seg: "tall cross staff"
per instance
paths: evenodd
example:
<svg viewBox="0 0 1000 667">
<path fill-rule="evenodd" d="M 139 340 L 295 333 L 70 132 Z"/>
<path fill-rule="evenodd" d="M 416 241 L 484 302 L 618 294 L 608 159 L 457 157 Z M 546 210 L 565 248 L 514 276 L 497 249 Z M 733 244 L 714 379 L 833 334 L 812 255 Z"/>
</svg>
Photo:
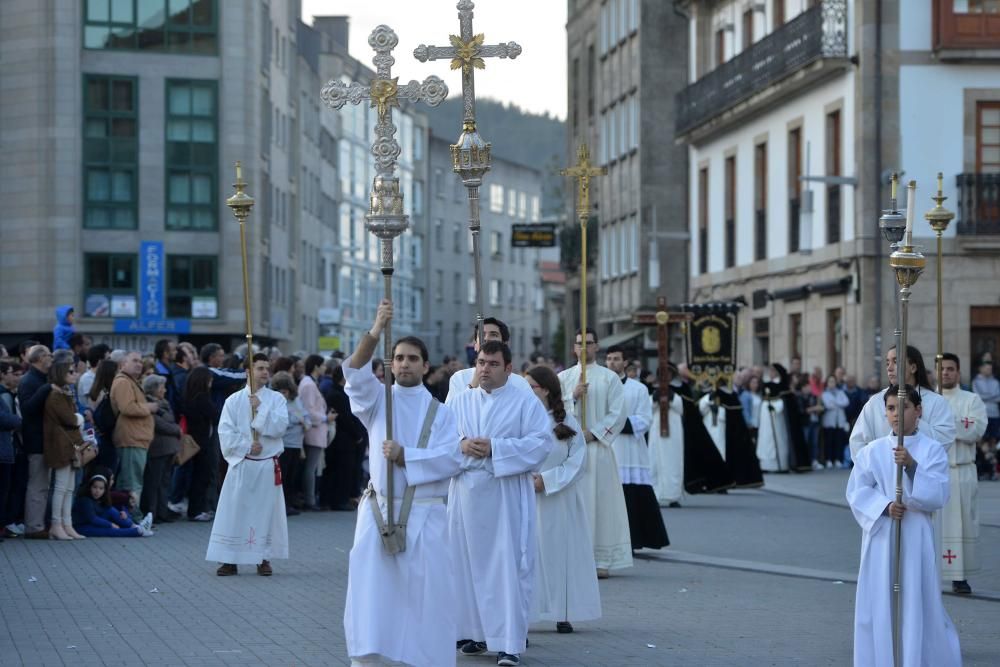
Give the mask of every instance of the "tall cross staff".
<svg viewBox="0 0 1000 667">
<path fill-rule="evenodd" d="M 474 4 L 471 0 L 460 0 L 457 4 L 461 35 L 449 35 L 450 47 L 419 45 L 414 51 L 414 57 L 421 62 L 447 59 L 451 61 L 451 70 L 462 68 L 463 112 L 462 132 L 456 144 L 450 146 L 453 160 L 453 171 L 458 174 L 467 190 L 469 205 L 469 228 L 472 238 L 477 313 L 476 317 L 478 342 L 482 345 L 483 335 L 484 304 L 480 250 L 480 219 L 479 192 L 484 174 L 491 168 L 491 145 L 480 136 L 476 127 L 475 108 L 474 69 L 485 69 L 485 58 L 493 57 L 514 59 L 522 52 L 521 46 L 514 42 L 486 46 L 484 33 L 474 34 L 472 25 Z"/>
<path fill-rule="evenodd" d="M 666 298 L 660 295 L 657 299 L 657 309 L 653 311 L 639 311 L 633 315 L 632 323 L 649 326 L 653 325 L 657 327 L 657 355 L 658 359 L 657 374 L 657 379 L 659 390 L 658 406 L 660 418 L 660 437 L 669 437 L 669 405 L 668 390 L 669 347 L 668 324 L 674 322 L 686 322 L 693 319 L 693 313 L 687 312 L 668 312 Z"/>
<path fill-rule="evenodd" d="M 376 52 L 373 62 L 377 69 L 376 77 L 368 84 L 331 81 L 322 89 L 321 98 L 331 108 L 340 109 L 347 103 L 357 104 L 367 100 L 377 111 L 376 137 L 371 147 L 377 171 L 371 189 L 369 212 L 366 216 L 368 230 L 381 241 L 381 271 L 383 275 L 385 298 L 392 301 L 393 239 L 408 229 L 408 216 L 404 214 L 403 195 L 394 172 L 401 149 L 395 138 L 396 129 L 392 121 L 391 107 L 398 107 L 400 98 L 414 102 L 423 101 L 435 107 L 447 97 L 448 91 L 443 81 L 435 76 L 428 77 L 421 83 L 413 80 L 402 86 L 398 85 L 398 77 L 391 77 L 391 67 L 395 61 L 390 52 L 398 43 L 398 36 L 387 25 L 378 25 L 369 36 L 369 44 Z M 392 554 L 405 550 L 405 532 L 397 532 L 394 517 L 394 485 L 392 463 L 387 460 L 386 490 L 387 502 L 387 517 L 381 530 L 384 547 Z M 384 329 L 385 409 L 386 440 L 393 439 L 392 376 L 392 345 L 391 322 L 387 322 Z"/>
<path fill-rule="evenodd" d="M 581 371 L 580 382 L 586 384 L 586 368 L 587 364 L 586 351 L 587 307 L 587 226 L 590 210 L 590 182 L 593 177 L 607 174 L 607 168 L 592 166 L 588 147 L 585 142 L 579 146 L 577 163 L 571 167 L 561 170 L 560 174 L 576 178 L 578 185 L 577 213 L 581 229 L 580 298 L 581 343 L 580 361 Z M 580 417 L 581 427 L 586 431 L 586 392 L 581 397 L 581 408 Z"/>
<path fill-rule="evenodd" d="M 231 208 L 236 219 L 239 224 L 242 259 L 242 277 L 243 283 L 247 353 L 249 362 L 247 366 L 248 392 L 252 396 L 258 391 L 255 383 L 253 369 L 253 344 L 251 306 L 248 267 L 246 232 L 246 222 L 255 202 L 253 198 L 244 191 L 248 183 L 243 181 L 241 161 L 237 161 L 235 165 L 236 173 L 236 181 L 233 185 L 236 192 L 226 200 L 227 206 Z M 251 425 L 256 416 L 256 409 L 251 401 Z M 251 426 L 251 434 L 252 444 L 257 442 L 257 434 Z"/>
</svg>

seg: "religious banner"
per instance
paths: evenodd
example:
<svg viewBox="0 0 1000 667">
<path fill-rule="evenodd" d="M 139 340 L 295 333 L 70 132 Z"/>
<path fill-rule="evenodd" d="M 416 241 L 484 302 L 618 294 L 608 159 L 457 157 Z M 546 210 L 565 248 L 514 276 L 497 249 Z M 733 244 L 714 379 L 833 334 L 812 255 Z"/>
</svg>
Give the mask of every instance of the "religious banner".
<svg viewBox="0 0 1000 667">
<path fill-rule="evenodd" d="M 719 386 L 731 387 L 737 356 L 737 316 L 741 304 L 728 302 L 710 302 L 712 303 L 686 304 L 682 305 L 682 310 L 692 314 L 692 319 L 686 323 L 686 333 L 685 340 L 688 367 L 696 388 L 706 393 Z"/>
</svg>

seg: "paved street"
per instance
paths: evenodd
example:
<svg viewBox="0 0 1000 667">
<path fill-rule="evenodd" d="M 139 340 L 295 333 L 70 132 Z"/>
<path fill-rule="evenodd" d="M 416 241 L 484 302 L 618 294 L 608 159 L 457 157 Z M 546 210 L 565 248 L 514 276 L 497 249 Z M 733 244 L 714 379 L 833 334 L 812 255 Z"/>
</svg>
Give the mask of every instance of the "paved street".
<svg viewBox="0 0 1000 667">
<path fill-rule="evenodd" d="M 0 613 L 6 632 L 0 632 L 0 665 L 347 665 L 342 628 L 347 559 L 355 519 L 352 514 L 322 513 L 291 518 L 292 561 L 276 561 L 274 578 L 258 578 L 251 570 L 231 579 L 214 576 L 215 564 L 203 560 L 209 529 L 207 524 L 179 523 L 161 527 L 150 539 L 93 539 L 72 543 L 8 540 L 0 545 Z M 523 664 L 543 666 L 596 665 L 849 665 L 859 531 L 843 502 L 845 471 L 826 471 L 803 476 L 768 476 L 768 490 L 689 498 L 683 508 L 664 511 L 673 546 L 662 553 L 643 554 L 634 568 L 600 583 L 605 617 L 598 622 L 577 625 L 577 633 L 559 636 L 548 624 L 535 627 Z M 984 513 L 981 548 L 988 567 L 970 581 L 977 594 L 972 600 L 945 595 L 945 605 L 959 628 L 966 665 L 992 665 L 1000 651 L 995 622 L 1000 612 L 1000 567 L 990 555 L 1000 552 L 1000 483 L 982 483 L 980 492 Z M 460 667 L 495 665 L 493 657 L 459 658 Z"/>
</svg>

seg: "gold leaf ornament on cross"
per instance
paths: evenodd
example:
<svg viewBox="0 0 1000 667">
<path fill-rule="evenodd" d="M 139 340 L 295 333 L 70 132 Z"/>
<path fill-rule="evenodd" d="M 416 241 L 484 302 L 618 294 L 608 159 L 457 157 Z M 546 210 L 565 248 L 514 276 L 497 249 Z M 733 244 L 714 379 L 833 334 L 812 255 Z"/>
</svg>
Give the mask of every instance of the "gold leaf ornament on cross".
<svg viewBox="0 0 1000 667">
<path fill-rule="evenodd" d="M 398 77 L 391 79 L 376 79 L 371 82 L 370 95 L 371 93 L 371 106 L 376 108 L 380 119 L 384 118 L 389 108 L 395 106 L 399 106 L 397 94 L 398 90 Z"/>
<path fill-rule="evenodd" d="M 456 55 L 451 62 L 451 70 L 462 68 L 464 74 L 468 74 L 470 65 L 477 69 L 485 69 L 485 64 L 484 59 L 478 56 L 479 50 L 485 41 L 484 33 L 477 34 L 468 42 L 463 42 L 459 36 L 453 35 L 449 36 L 451 43 L 455 50 Z"/>
</svg>

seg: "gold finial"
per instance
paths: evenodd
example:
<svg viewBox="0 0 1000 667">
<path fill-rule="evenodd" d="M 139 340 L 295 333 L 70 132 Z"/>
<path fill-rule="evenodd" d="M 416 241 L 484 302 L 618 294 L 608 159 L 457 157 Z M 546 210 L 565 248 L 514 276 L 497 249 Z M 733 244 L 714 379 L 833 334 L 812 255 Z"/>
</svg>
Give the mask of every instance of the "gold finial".
<svg viewBox="0 0 1000 667">
<path fill-rule="evenodd" d="M 240 161 L 236 161 L 235 165 L 236 177 L 236 181 L 233 185 L 236 192 L 226 200 L 227 206 L 231 208 L 235 217 L 241 222 L 249 216 L 250 211 L 255 204 L 255 200 L 244 191 L 247 183 L 243 181 L 242 174 L 242 166 Z"/>
<path fill-rule="evenodd" d="M 939 237 L 947 228 L 950 222 L 955 217 L 955 213 L 943 207 L 943 202 L 948 199 L 943 194 L 943 174 L 938 171 L 937 178 L 938 184 L 937 195 L 930 198 L 937 204 L 932 209 L 925 214 L 925 218 Z"/>
</svg>

